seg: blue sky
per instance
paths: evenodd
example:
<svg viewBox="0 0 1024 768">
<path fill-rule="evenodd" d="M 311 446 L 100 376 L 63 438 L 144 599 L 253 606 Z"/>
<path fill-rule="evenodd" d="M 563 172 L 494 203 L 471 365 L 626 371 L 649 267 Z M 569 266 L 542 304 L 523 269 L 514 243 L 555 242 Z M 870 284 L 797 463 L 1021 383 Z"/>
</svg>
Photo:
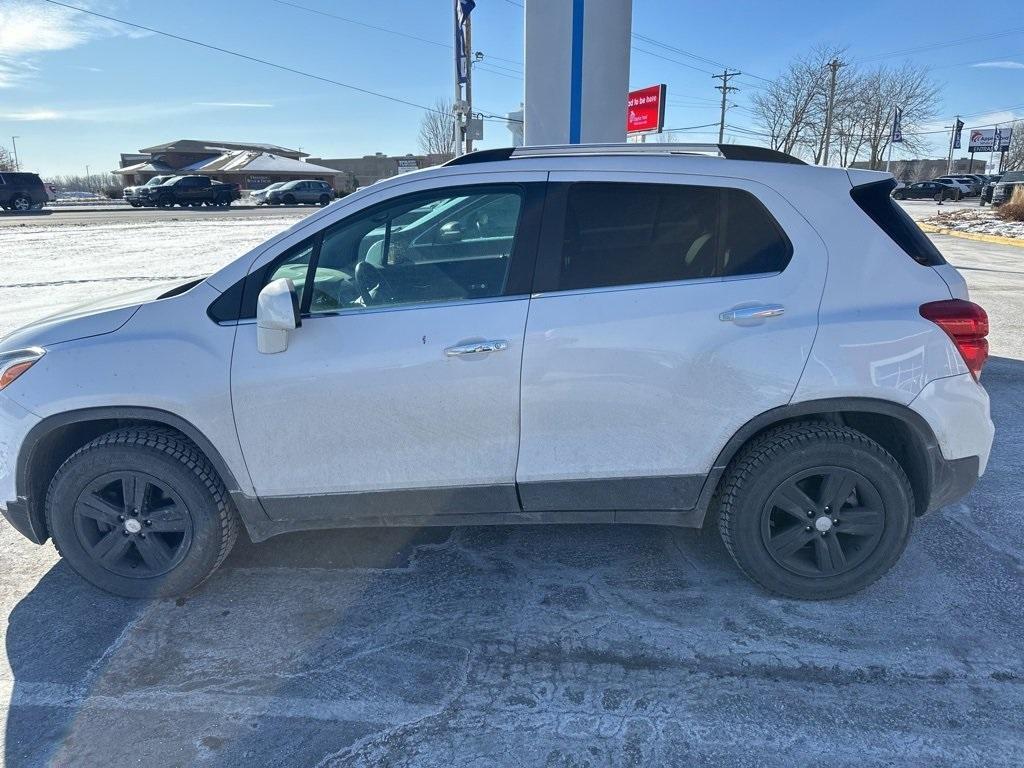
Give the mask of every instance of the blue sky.
<svg viewBox="0 0 1024 768">
<path fill-rule="evenodd" d="M 270 142 L 330 157 L 415 152 L 420 113 L 416 109 L 54 7 L 39 0 L 0 0 L 0 144 L 9 147 L 14 134 L 23 167 L 48 175 L 113 169 L 120 153 L 178 138 Z M 769 2 L 692 3 L 675 0 L 634 0 L 633 32 L 761 77 L 771 78 L 791 59 L 818 43 L 847 45 L 849 58 L 860 59 L 976 35 L 999 36 L 883 58 L 894 65 L 906 60 L 932 67 L 942 93 L 940 127 L 959 111 L 969 127 L 1024 117 L 1024 6 L 1003 2 L 988 20 L 965 3 L 942 0 L 863 0 L 843 3 Z M 68 0 L 73 4 L 428 106 L 452 91 L 450 3 L 446 0 L 400 0 L 372 3 L 343 0 L 292 0 L 297 4 L 439 43 L 423 42 L 316 14 L 270 0 Z M 475 108 L 499 114 L 517 108 L 522 98 L 522 12 L 518 0 L 476 0 L 473 47 L 488 57 L 475 74 Z M 636 39 L 630 71 L 633 88 L 664 81 L 668 86 L 667 127 L 695 126 L 717 121 L 716 90 L 708 72 L 716 66 Z M 729 120 L 738 127 L 757 128 L 752 114 L 744 109 L 761 81 L 744 75 Z M 483 146 L 508 145 L 508 133 L 502 124 L 490 123 Z M 714 138 L 713 128 L 685 133 L 695 142 Z M 943 136 L 935 139 L 934 155 L 944 155 Z"/>
</svg>

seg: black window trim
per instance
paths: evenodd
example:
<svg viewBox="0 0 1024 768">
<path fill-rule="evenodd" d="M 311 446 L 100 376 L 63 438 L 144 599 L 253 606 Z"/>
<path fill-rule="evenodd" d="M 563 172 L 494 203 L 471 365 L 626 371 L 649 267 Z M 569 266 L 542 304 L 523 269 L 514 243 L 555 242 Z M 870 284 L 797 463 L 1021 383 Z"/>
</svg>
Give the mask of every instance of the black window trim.
<svg viewBox="0 0 1024 768">
<path fill-rule="evenodd" d="M 596 175 L 592 178 L 567 181 L 557 181 L 548 183 L 532 291 L 532 295 L 563 295 L 711 283 L 769 277 L 781 274 L 792 261 L 795 251 L 791 238 L 771 211 L 757 195 L 745 187 L 719 184 L 693 184 L 686 181 L 635 180 L 608 179 Z M 722 198 L 727 191 L 746 192 L 763 212 L 786 246 L 786 264 L 783 270 L 722 276 L 721 249 L 716 254 L 716 275 L 652 282 L 632 283 L 582 288 L 560 288 L 559 284 L 569 190 L 576 184 L 614 184 L 650 186 L 654 185 L 703 187 L 718 194 Z M 722 236 L 720 229 L 716 234 L 716 241 Z"/>
<path fill-rule="evenodd" d="M 416 198 L 435 199 L 441 194 L 456 196 L 461 192 L 472 194 L 488 194 L 492 190 L 516 190 L 521 196 L 522 201 L 514 239 L 509 269 L 503 292 L 496 296 L 477 299 L 397 305 L 393 309 L 415 308 L 474 302 L 493 301 L 511 297 L 528 297 L 533 283 L 547 183 L 543 181 L 520 181 L 512 180 L 444 186 L 394 196 L 323 226 L 316 232 L 279 252 L 273 259 L 258 267 L 251 268 L 248 274 L 231 286 L 208 307 L 207 314 L 216 323 L 235 323 L 255 319 L 256 299 L 268 275 L 295 250 L 313 245 L 315 251 L 311 255 L 300 303 L 300 316 L 304 318 L 350 314 L 348 310 L 310 314 L 309 309 L 312 298 L 312 276 L 315 272 L 324 233 L 353 217 L 370 216 L 399 202 Z M 363 313 L 373 310 L 368 308 L 353 311 Z M 374 308 L 384 310 L 391 307 Z"/>
</svg>

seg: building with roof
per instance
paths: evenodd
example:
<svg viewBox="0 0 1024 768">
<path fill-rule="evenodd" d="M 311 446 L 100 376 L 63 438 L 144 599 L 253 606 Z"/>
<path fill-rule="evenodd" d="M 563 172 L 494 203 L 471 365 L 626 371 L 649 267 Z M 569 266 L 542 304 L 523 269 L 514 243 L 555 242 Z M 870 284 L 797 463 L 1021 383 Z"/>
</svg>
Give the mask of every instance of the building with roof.
<svg viewBox="0 0 1024 768">
<path fill-rule="evenodd" d="M 438 155 L 419 155 L 389 156 L 379 152 L 372 155 L 354 158 L 311 158 L 309 162 L 334 169 L 339 175 L 337 191 L 341 193 L 349 193 L 373 183 L 402 173 L 443 163 L 451 157 Z"/>
<path fill-rule="evenodd" d="M 300 179 L 325 181 L 337 190 L 345 191 L 346 184 L 339 183 L 339 170 L 305 161 L 309 153 L 269 144 L 182 139 L 141 149 L 136 153 L 122 153 L 120 167 L 112 172 L 121 177 L 125 186 L 141 184 L 158 175 L 179 174 L 199 174 L 220 181 L 238 184 L 243 189 L 261 189 L 273 183 Z"/>
</svg>

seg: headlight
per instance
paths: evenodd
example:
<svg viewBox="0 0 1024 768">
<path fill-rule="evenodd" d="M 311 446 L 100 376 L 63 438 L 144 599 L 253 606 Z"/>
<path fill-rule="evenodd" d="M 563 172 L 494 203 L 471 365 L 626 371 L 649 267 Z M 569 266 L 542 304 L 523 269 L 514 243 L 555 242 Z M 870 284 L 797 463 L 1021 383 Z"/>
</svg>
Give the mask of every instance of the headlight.
<svg viewBox="0 0 1024 768">
<path fill-rule="evenodd" d="M 42 347 L 30 347 L 0 353 L 0 390 L 4 389 L 35 364 L 46 353 Z"/>
</svg>

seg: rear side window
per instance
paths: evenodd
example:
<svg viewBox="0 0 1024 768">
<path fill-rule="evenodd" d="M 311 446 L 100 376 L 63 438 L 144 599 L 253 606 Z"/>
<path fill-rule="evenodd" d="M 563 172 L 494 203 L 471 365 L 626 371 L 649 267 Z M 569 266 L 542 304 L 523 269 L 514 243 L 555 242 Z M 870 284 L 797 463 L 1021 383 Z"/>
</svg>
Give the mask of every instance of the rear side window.
<svg viewBox="0 0 1024 768">
<path fill-rule="evenodd" d="M 890 194 L 897 184 L 894 180 L 890 179 L 854 187 L 851 191 L 851 196 L 858 206 L 905 252 L 918 263 L 927 266 L 938 266 L 946 263 L 940 252 L 899 204 L 891 198 Z"/>
<path fill-rule="evenodd" d="M 587 182 L 573 184 L 568 189 L 557 291 L 775 272 L 783 270 L 791 257 L 791 246 L 778 225 L 756 198 L 742 190 L 688 185 Z"/>
</svg>

